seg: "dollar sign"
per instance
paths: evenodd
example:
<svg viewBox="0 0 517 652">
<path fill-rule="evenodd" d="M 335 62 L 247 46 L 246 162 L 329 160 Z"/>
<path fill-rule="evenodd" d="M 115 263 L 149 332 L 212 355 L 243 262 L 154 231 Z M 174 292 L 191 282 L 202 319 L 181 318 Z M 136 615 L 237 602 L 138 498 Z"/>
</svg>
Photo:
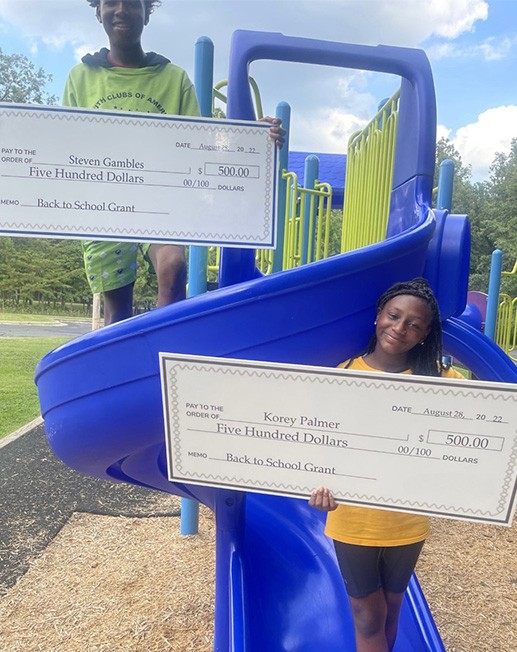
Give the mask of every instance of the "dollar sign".
<svg viewBox="0 0 517 652">
<path fill-rule="evenodd" d="M 420 435 L 419 437 L 419 441 L 422 442 L 424 441 L 424 439 L 423 435 Z"/>
</svg>

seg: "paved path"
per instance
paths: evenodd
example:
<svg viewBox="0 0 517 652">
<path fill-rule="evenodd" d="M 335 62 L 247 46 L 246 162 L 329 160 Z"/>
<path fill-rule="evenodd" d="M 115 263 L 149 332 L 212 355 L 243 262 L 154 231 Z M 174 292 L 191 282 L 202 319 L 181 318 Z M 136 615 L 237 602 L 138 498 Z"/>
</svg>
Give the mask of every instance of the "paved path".
<svg viewBox="0 0 517 652">
<path fill-rule="evenodd" d="M 0 337 L 66 337 L 73 338 L 91 331 L 91 321 L 64 321 L 49 323 L 34 323 L 4 322 L 0 321 Z"/>
<path fill-rule="evenodd" d="M 42 551 L 65 524 L 73 513 L 79 511 L 88 513 L 138 517 L 165 515 L 178 516 L 178 512 L 168 511 L 157 513 L 158 498 L 167 495 L 130 485 L 110 482 L 84 476 L 68 468 L 55 457 L 48 445 L 43 425 L 39 425 L 0 448 L 0 597 L 28 570 L 30 561 Z"/>
</svg>

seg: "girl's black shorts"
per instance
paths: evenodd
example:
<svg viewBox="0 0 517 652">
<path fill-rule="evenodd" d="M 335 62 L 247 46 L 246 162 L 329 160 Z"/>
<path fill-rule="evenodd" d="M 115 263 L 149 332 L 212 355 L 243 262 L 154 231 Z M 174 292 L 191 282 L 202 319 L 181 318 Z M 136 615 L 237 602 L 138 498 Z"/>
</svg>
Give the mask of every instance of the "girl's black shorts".
<svg viewBox="0 0 517 652">
<path fill-rule="evenodd" d="M 362 598 L 375 592 L 381 587 L 386 591 L 396 593 L 402 593 L 406 590 L 424 542 L 392 547 L 379 547 L 355 545 L 334 541 L 335 550 L 348 595 L 354 598 Z"/>
</svg>

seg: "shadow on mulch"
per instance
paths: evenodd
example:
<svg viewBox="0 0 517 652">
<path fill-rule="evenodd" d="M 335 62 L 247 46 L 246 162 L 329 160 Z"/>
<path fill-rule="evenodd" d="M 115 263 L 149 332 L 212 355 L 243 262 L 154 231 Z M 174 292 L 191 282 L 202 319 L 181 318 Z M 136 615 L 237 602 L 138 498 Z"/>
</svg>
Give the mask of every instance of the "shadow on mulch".
<svg viewBox="0 0 517 652">
<path fill-rule="evenodd" d="M 4 594 L 28 570 L 30 563 L 49 543 L 66 523 L 74 512 L 130 517 L 179 516 L 179 510 L 171 508 L 170 496 L 155 491 L 126 484 L 114 483 L 82 475 L 65 466 L 53 453 L 48 445 L 43 424 L 0 449 L 0 595 Z"/>
</svg>

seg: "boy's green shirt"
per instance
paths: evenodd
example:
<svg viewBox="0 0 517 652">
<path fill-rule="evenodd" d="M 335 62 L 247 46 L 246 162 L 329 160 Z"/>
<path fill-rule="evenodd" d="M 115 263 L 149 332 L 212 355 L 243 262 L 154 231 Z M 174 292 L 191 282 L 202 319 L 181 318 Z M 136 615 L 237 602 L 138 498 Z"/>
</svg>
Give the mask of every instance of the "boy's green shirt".
<svg viewBox="0 0 517 652">
<path fill-rule="evenodd" d="M 169 62 L 137 68 L 126 68 L 87 64 L 83 62 L 71 69 L 66 82 L 62 102 L 64 106 L 111 110 L 131 111 L 176 115 L 199 116 L 199 109 L 193 85 L 185 71 L 179 67 Z M 94 57 L 84 58 L 92 62 Z"/>
</svg>

